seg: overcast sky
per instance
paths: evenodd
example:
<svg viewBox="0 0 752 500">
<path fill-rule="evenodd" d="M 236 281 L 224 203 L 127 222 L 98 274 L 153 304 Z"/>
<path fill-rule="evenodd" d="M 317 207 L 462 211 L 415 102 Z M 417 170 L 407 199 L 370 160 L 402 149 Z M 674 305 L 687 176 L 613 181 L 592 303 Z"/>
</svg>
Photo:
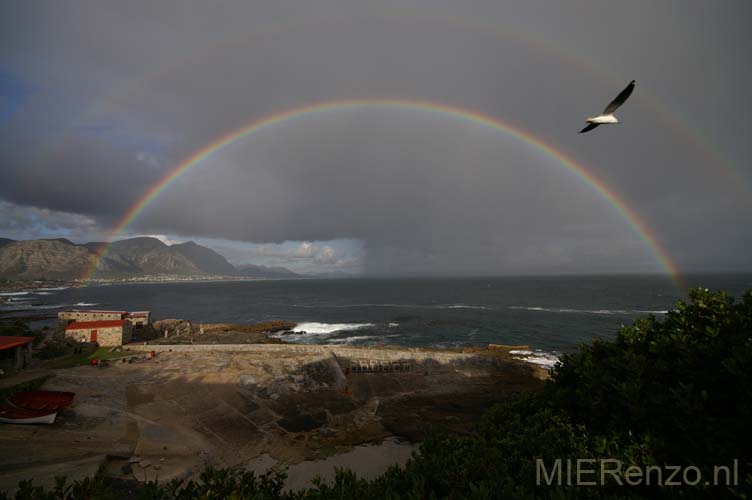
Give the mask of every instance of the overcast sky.
<svg viewBox="0 0 752 500">
<path fill-rule="evenodd" d="M 576 160 L 623 199 L 653 233 L 682 271 L 752 271 L 752 150 L 749 95 L 752 3 L 745 1 L 606 2 L 602 1 L 359 1 L 70 2 L 4 1 L 0 28 L 0 236 L 21 239 L 64 235 L 78 242 L 104 239 L 118 218 L 158 180 L 196 150 L 235 129 L 271 114 L 326 101 L 367 98 L 418 99 L 469 109 L 519 127 Z M 424 110 L 368 106 L 307 115 L 267 127 L 214 153 L 172 184 L 140 215 L 122 236 L 156 234 L 168 241 L 194 240 L 212 246 L 236 263 L 253 262 L 311 272 L 458 274 L 651 272 L 662 270 L 648 243 L 606 200 L 556 161 L 520 140 L 463 118 Z M 633 96 L 617 114 L 623 123 L 578 135 L 586 117 L 596 115 L 632 78 L 638 82 Z"/>
</svg>

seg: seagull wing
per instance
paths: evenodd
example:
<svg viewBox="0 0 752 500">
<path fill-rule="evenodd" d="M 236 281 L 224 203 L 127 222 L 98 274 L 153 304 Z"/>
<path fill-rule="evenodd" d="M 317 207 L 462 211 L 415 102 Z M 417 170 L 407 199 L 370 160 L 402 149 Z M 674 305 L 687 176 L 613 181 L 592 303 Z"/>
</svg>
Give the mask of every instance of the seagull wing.
<svg viewBox="0 0 752 500">
<path fill-rule="evenodd" d="M 593 123 L 589 123 L 587 126 L 582 129 L 579 133 L 585 133 L 599 126 L 601 124 Z"/>
<path fill-rule="evenodd" d="M 609 115 L 615 112 L 629 97 L 633 91 L 635 86 L 635 82 L 633 79 L 604 110 L 603 113 L 605 115 Z"/>
</svg>

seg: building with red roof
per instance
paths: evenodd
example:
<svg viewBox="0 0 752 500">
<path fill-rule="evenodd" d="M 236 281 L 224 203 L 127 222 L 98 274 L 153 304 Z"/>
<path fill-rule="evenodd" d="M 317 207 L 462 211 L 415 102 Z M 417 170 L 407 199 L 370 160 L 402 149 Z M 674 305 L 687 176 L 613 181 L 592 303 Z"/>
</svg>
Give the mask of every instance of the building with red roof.
<svg viewBox="0 0 752 500">
<path fill-rule="evenodd" d="M 83 321 L 75 321 L 65 327 L 65 333 L 66 337 L 72 338 L 80 342 L 89 342 L 96 343 L 101 346 L 120 346 L 131 341 L 132 326 L 130 322 L 124 319 L 115 319 L 113 320 Z"/>
<path fill-rule="evenodd" d="M 32 353 L 32 345 L 33 337 L 19 336 L 0 336 L 0 369 L 4 372 L 19 370 L 28 366 L 31 361 Z"/>
<path fill-rule="evenodd" d="M 69 311 L 63 311 L 58 313 L 58 317 L 61 325 L 66 325 L 76 321 L 88 321 L 111 320 L 120 320 L 125 319 L 127 312 L 123 311 L 93 310 L 73 310 Z"/>
<path fill-rule="evenodd" d="M 132 312 L 124 311 L 96 310 L 69 310 L 67 311 L 62 311 L 58 313 L 59 324 L 64 327 L 76 322 L 111 320 L 127 320 L 134 327 L 139 328 L 149 326 L 151 317 L 149 311 L 136 311 Z"/>
</svg>

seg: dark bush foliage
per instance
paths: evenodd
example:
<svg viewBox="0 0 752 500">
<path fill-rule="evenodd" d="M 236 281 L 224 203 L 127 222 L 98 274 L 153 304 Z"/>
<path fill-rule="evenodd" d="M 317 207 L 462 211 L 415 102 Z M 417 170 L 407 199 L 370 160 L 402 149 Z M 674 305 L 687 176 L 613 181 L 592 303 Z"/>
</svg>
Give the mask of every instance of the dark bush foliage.
<svg viewBox="0 0 752 500">
<path fill-rule="evenodd" d="M 24 320 L 7 320 L 5 321 L 0 321 L 0 335 L 13 336 L 32 336 L 33 332 Z"/>
</svg>

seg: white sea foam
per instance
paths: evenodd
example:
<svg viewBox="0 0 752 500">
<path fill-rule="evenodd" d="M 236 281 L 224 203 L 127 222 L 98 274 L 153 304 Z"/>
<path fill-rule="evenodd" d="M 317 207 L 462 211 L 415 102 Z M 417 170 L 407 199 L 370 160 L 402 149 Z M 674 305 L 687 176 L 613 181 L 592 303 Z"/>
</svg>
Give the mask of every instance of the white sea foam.
<svg viewBox="0 0 752 500">
<path fill-rule="evenodd" d="M 292 331 L 296 333 L 305 333 L 311 335 L 325 335 L 343 331 L 356 330 L 375 326 L 371 323 L 334 323 L 336 324 L 313 322 L 305 322 L 297 325 Z"/>
<path fill-rule="evenodd" d="M 318 342 L 314 339 L 326 339 L 340 332 L 347 331 L 353 331 L 375 326 L 370 323 L 344 323 L 334 324 L 314 322 L 299 323 L 292 331 L 294 333 L 278 333 L 273 336 L 280 338 L 287 342 L 307 344 Z M 349 337 L 341 340 L 337 339 L 336 342 L 346 342 Z"/>
<path fill-rule="evenodd" d="M 559 360 L 559 354 L 552 352 L 547 352 L 540 350 L 530 351 L 532 350 L 510 350 L 509 353 L 516 359 L 541 366 L 548 367 L 553 367 Z"/>
<path fill-rule="evenodd" d="M 548 308 L 537 306 L 530 307 L 524 306 L 509 306 L 508 309 L 517 310 L 537 311 L 541 312 L 556 313 L 583 314 L 606 315 L 625 315 L 648 314 L 665 314 L 669 311 L 663 310 L 635 310 L 613 309 L 586 309 L 564 308 Z"/>
<path fill-rule="evenodd" d="M 79 307 L 87 307 L 99 305 L 96 303 L 89 303 L 83 302 L 79 302 L 75 304 L 74 305 L 74 306 Z"/>
<path fill-rule="evenodd" d="M 292 304 L 292 307 L 316 309 L 325 308 L 331 309 L 348 308 L 363 308 L 367 307 L 390 308 L 431 309 L 477 309 L 490 310 L 494 309 L 486 306 L 459 304 L 407 304 L 385 303 L 357 303 L 355 304 L 339 304 L 335 305 L 319 304 Z M 285 304 L 271 304 L 274 305 L 287 305 Z"/>
<path fill-rule="evenodd" d="M 431 347 L 440 348 L 458 348 L 467 345 L 466 342 L 457 340 L 448 340 L 446 341 L 435 342 L 431 344 Z"/>
<path fill-rule="evenodd" d="M 391 322 L 386 325 L 390 328 L 395 328 L 399 326 L 399 324 L 397 323 Z"/>
<path fill-rule="evenodd" d="M 41 287 L 43 288 L 38 288 L 34 290 L 36 291 L 59 291 L 68 289 L 70 287 Z"/>
<path fill-rule="evenodd" d="M 0 292 L 0 296 L 22 296 L 27 295 L 30 293 L 28 292 Z"/>
<path fill-rule="evenodd" d="M 454 304 L 452 305 L 446 306 L 446 308 L 453 309 L 475 309 L 484 310 L 488 310 L 491 308 L 484 306 L 477 306 L 461 304 Z"/>
<path fill-rule="evenodd" d="M 383 337 L 375 336 L 354 336 L 352 337 L 341 338 L 335 339 L 331 339 L 327 342 L 333 343 L 344 344 L 352 344 L 359 341 L 379 339 Z"/>
</svg>

